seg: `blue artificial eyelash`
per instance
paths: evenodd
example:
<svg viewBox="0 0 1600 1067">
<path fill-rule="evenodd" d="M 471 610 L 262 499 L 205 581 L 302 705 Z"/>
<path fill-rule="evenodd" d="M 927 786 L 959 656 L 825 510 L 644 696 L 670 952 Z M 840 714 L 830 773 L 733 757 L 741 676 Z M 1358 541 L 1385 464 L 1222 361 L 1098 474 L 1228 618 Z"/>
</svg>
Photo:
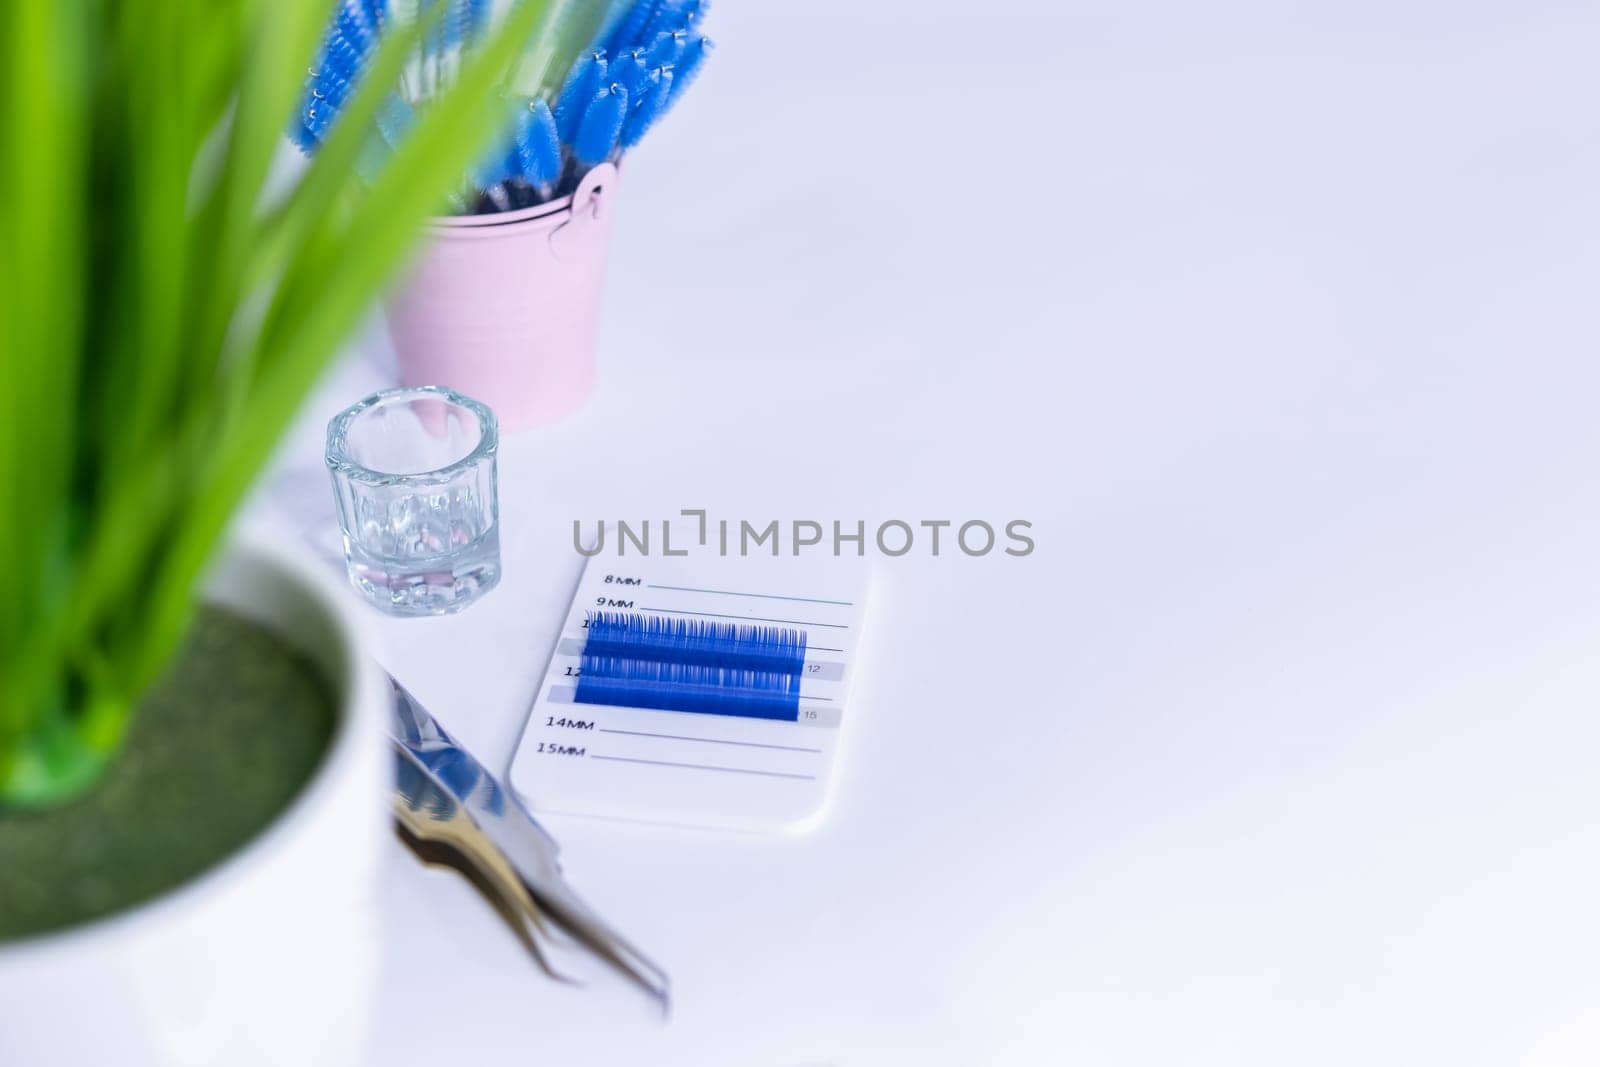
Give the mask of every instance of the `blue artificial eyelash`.
<svg viewBox="0 0 1600 1067">
<path fill-rule="evenodd" d="M 807 639 L 805 630 L 780 627 L 715 622 L 619 612 L 595 612 L 588 615 L 584 654 L 799 675 L 804 667 Z"/>
<path fill-rule="evenodd" d="M 797 721 L 801 679 L 795 674 L 770 672 L 585 654 L 581 658 L 574 701 L 580 703 L 793 721 Z"/>
</svg>

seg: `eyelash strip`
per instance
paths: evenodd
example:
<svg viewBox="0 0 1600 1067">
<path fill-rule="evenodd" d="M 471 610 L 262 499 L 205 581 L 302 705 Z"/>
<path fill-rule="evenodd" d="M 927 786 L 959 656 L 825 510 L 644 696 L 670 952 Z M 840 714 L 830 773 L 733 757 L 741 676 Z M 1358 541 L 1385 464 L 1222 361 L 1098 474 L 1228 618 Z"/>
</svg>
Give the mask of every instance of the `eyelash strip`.
<svg viewBox="0 0 1600 1067">
<path fill-rule="evenodd" d="M 798 721 L 800 682 L 798 674 L 586 654 L 581 657 L 574 702 L 581 703 L 792 721 Z"/>
<path fill-rule="evenodd" d="M 683 664 L 798 675 L 803 669 L 806 651 L 805 630 L 771 626 L 744 625 L 620 612 L 591 612 L 589 616 L 584 654 Z"/>
</svg>

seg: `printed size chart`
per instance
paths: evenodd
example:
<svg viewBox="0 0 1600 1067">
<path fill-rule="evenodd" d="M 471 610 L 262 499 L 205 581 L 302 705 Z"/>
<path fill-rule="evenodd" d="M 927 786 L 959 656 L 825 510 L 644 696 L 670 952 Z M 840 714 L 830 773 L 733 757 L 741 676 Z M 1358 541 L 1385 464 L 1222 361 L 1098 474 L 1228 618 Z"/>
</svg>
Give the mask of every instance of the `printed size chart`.
<svg viewBox="0 0 1600 1067">
<path fill-rule="evenodd" d="M 851 712 L 846 701 L 862 630 L 870 574 L 859 559 L 720 558 L 612 559 L 590 558 L 512 761 L 511 784 L 533 810 L 750 830 L 804 830 L 818 821 L 826 803 L 840 736 Z"/>
</svg>

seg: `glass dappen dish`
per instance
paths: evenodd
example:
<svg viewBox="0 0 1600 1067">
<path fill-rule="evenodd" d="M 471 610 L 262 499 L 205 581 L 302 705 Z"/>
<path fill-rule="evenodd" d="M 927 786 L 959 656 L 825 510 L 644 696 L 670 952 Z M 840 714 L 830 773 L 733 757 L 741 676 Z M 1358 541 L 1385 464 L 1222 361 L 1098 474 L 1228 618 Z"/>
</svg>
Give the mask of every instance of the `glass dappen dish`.
<svg viewBox="0 0 1600 1067">
<path fill-rule="evenodd" d="M 495 416 L 486 405 L 446 388 L 431 386 L 383 390 L 342 411 L 329 423 L 325 457 L 332 478 L 350 581 L 373 605 L 393 616 L 447 615 L 464 609 L 493 588 L 500 578 L 496 460 L 498 433 Z"/>
</svg>

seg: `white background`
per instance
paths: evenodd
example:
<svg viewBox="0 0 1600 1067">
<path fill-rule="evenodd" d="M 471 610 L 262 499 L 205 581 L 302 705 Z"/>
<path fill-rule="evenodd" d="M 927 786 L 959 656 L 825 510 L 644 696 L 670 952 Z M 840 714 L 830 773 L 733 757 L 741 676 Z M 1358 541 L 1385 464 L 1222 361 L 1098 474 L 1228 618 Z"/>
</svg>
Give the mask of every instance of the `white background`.
<svg viewBox="0 0 1600 1067">
<path fill-rule="evenodd" d="M 396 843 L 389 858 L 379 1064 L 592 1064 L 1557 1065 L 1600 1061 L 1600 497 L 1600 304 L 1600 12 L 1590 3 L 761 3 L 720 0 L 706 27 L 721 46 L 693 93 L 630 160 L 618 210 L 595 395 L 577 416 L 506 441 L 501 460 L 505 585 L 459 619 L 383 623 L 386 662 L 489 764 L 507 759 L 579 569 L 572 520 L 660 518 L 694 506 L 734 519 L 1031 519 L 1039 548 L 1030 558 L 913 555 L 880 562 L 832 821 L 809 838 L 783 841 L 554 818 L 569 875 L 591 902 L 673 971 L 677 1006 L 663 1025 L 621 984 L 566 991 L 541 978 L 484 903 L 455 874 L 422 868 Z M 321 501 L 318 425 L 381 378 L 386 343 L 377 328 L 313 403 L 273 493 L 309 523 Z"/>
</svg>

